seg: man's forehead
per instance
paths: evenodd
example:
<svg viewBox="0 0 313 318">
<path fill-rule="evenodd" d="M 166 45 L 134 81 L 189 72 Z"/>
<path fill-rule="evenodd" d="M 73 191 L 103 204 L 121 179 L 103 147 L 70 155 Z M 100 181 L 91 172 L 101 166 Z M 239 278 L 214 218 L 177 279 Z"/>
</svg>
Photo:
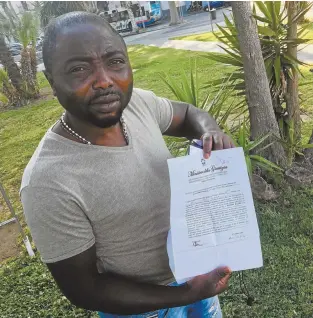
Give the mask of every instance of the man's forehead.
<svg viewBox="0 0 313 318">
<path fill-rule="evenodd" d="M 56 38 L 56 50 L 61 49 L 63 52 L 63 49 L 71 51 L 74 50 L 83 50 L 87 48 L 92 49 L 110 50 L 111 51 L 115 49 L 120 51 L 124 51 L 124 46 L 120 37 L 107 27 L 96 24 L 89 23 L 87 24 L 80 24 L 67 27 L 62 29 Z"/>
</svg>

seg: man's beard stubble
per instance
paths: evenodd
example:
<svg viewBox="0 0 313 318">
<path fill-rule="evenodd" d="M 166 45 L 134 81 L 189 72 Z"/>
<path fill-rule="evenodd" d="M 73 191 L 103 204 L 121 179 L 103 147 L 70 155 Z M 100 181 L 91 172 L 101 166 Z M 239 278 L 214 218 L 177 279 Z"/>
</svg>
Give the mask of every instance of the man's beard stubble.
<svg viewBox="0 0 313 318">
<path fill-rule="evenodd" d="M 97 118 L 93 113 L 89 112 L 88 111 L 87 117 L 87 121 L 94 125 L 95 126 L 101 128 L 108 128 L 114 126 L 119 122 L 123 112 L 124 108 L 122 106 L 116 113 L 115 115 L 104 117 L 106 118 Z"/>
<path fill-rule="evenodd" d="M 88 121 L 94 125 L 100 128 L 108 128 L 114 126 L 120 121 L 122 114 L 124 110 L 128 105 L 130 101 L 133 91 L 133 82 L 131 82 L 128 89 L 127 93 L 123 95 L 120 92 L 113 89 L 99 90 L 92 99 L 89 100 L 88 104 L 92 103 L 93 100 L 95 100 L 100 97 L 103 96 L 110 94 L 114 94 L 119 96 L 121 105 L 120 109 L 117 110 L 115 115 L 109 116 L 105 118 L 98 118 L 95 116 L 90 112 L 88 112 Z"/>
</svg>

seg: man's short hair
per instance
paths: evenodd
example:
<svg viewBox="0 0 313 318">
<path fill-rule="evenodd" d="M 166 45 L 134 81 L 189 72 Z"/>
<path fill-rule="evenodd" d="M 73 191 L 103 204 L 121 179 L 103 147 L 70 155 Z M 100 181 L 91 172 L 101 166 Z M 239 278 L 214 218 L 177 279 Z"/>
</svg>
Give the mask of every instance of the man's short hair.
<svg viewBox="0 0 313 318">
<path fill-rule="evenodd" d="M 109 23 L 99 16 L 95 14 L 87 12 L 82 12 L 71 12 L 52 19 L 49 23 L 45 30 L 42 51 L 43 61 L 47 72 L 51 73 L 52 65 L 52 57 L 55 51 L 56 47 L 56 40 L 59 33 L 66 28 L 76 25 L 89 24 L 94 24 L 102 26 L 108 29 L 120 39 L 126 48 L 125 42 L 118 32 L 114 28 L 113 29 Z"/>
</svg>

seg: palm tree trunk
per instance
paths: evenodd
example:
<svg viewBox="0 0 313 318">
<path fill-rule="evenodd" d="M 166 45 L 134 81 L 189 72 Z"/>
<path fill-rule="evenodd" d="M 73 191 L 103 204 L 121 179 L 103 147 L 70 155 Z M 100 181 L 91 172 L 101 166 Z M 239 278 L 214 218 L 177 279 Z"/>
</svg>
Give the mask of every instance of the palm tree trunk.
<svg viewBox="0 0 313 318">
<path fill-rule="evenodd" d="M 8 99 L 8 103 L 7 105 L 11 107 L 17 107 L 21 106 L 21 99 L 15 88 L 14 88 L 12 84 L 8 83 L 3 83 L 2 90 L 2 92 L 7 99 Z"/>
<path fill-rule="evenodd" d="M 290 78 L 288 75 L 287 84 L 286 104 L 288 115 L 288 119 L 293 121 L 294 127 L 294 133 L 295 141 L 299 141 L 301 138 L 301 122 L 299 102 L 298 83 L 298 71 L 292 70 L 293 78 Z M 293 40 L 297 38 L 297 23 L 293 21 L 297 14 L 297 1 L 291 1 L 287 3 L 288 17 L 288 31 L 287 38 Z M 291 56 L 296 59 L 297 57 L 297 48 L 294 44 L 288 43 L 287 46 L 287 53 Z"/>
<path fill-rule="evenodd" d="M 13 85 L 16 89 L 18 92 L 22 93 L 23 91 L 23 86 L 22 84 L 23 82 L 19 67 L 17 65 L 14 60 L 14 59 L 9 50 L 6 44 L 4 37 L 0 35 L 0 61 L 8 73 L 10 79 Z"/>
<path fill-rule="evenodd" d="M 36 49 L 33 47 L 31 47 L 29 51 L 30 57 L 30 61 L 32 73 L 33 80 L 36 88 L 36 90 L 38 90 L 37 75 L 37 60 Z"/>
<path fill-rule="evenodd" d="M 26 87 L 26 91 L 28 95 L 29 98 L 34 98 L 38 95 L 36 87 L 33 79 L 33 75 L 31 67 L 30 59 L 30 55 L 28 50 L 26 46 L 21 52 L 21 69 L 22 77 L 24 81 Z"/>
<path fill-rule="evenodd" d="M 275 141 L 275 137 L 279 139 L 280 135 L 278 124 L 276 120 L 271 97 L 268 79 L 262 54 L 260 41 L 258 35 L 256 22 L 253 16 L 250 1 L 234 1 L 232 4 L 234 19 L 238 35 L 239 44 L 243 59 L 244 75 L 246 86 L 246 94 L 250 118 L 251 129 L 250 133 L 253 140 L 270 132 L 273 136 L 270 141 L 273 144 L 261 154 L 273 162 L 284 167 L 286 166 L 286 156 L 283 148 L 281 144 Z"/>
</svg>

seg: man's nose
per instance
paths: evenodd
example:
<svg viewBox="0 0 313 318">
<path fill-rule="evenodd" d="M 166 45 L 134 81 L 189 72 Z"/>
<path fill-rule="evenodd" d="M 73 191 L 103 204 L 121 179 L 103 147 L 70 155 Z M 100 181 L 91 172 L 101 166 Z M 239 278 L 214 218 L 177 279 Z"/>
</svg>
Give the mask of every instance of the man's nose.
<svg viewBox="0 0 313 318">
<path fill-rule="evenodd" d="M 106 71 L 102 68 L 100 68 L 95 75 L 95 79 L 93 84 L 93 88 L 96 89 L 106 89 L 113 86 L 113 82 L 111 78 Z"/>
</svg>

